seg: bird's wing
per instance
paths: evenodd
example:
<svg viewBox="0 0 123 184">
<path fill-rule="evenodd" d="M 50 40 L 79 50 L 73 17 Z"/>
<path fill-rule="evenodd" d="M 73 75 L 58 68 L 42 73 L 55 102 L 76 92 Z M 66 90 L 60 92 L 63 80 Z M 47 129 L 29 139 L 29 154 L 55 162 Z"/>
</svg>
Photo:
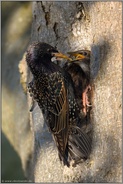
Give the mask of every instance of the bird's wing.
<svg viewBox="0 0 123 184">
<path fill-rule="evenodd" d="M 68 94 L 67 90 L 65 86 L 64 78 L 63 77 L 59 72 L 55 72 L 50 75 L 50 80 L 47 81 L 49 81 L 48 90 L 49 98 L 47 99 L 48 105 L 48 118 L 49 120 L 48 125 L 53 133 L 58 148 L 60 152 L 64 153 L 68 139 L 68 127 L 69 123 L 68 118 L 69 113 L 68 110 Z"/>
</svg>

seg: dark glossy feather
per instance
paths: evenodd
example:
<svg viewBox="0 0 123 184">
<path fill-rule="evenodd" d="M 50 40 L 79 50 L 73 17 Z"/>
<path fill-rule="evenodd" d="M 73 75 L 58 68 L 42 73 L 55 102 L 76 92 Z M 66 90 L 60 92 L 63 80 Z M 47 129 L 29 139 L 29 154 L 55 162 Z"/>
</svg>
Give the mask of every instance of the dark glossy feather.
<svg viewBox="0 0 123 184">
<path fill-rule="evenodd" d="M 57 146 L 60 160 L 63 161 L 64 165 L 69 166 L 71 159 L 78 160 L 83 158 L 87 158 L 90 152 L 91 148 L 91 142 L 87 134 L 80 130 L 79 126 L 82 122 L 84 118 L 81 113 L 75 98 L 73 82 L 72 83 L 71 76 L 66 71 L 57 65 L 55 63 L 51 62 L 52 54 L 58 52 L 51 46 L 45 43 L 36 42 L 32 44 L 28 49 L 26 59 L 28 65 L 32 73 L 34 78 L 29 84 L 28 88 L 31 95 L 37 102 L 42 111 L 45 120 L 53 136 Z"/>
</svg>

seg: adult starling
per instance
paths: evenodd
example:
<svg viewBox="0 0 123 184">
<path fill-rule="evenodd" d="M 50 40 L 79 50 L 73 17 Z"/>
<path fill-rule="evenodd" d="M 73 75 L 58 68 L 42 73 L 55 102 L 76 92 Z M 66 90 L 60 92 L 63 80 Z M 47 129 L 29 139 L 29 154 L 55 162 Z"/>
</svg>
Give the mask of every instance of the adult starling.
<svg viewBox="0 0 123 184">
<path fill-rule="evenodd" d="M 58 149 L 59 155 L 60 160 L 63 161 L 64 165 L 70 166 L 70 159 L 77 161 L 81 159 L 86 159 L 89 155 L 91 148 L 91 141 L 87 134 L 79 128 L 79 124 L 83 124 L 84 118 L 81 114 L 74 95 L 74 89 L 71 77 L 68 73 L 59 66 L 51 61 L 53 56 L 60 57 L 65 57 L 62 55 L 53 47 L 48 44 L 39 42 L 35 42 L 30 45 L 27 51 L 26 60 L 29 67 L 33 76 L 33 80 L 29 84 L 28 88 L 30 93 L 37 102 L 39 106 L 42 111 L 43 115 L 49 129 L 52 134 Z"/>
<path fill-rule="evenodd" d="M 87 112 L 87 108 L 92 105 L 90 105 L 88 100 L 88 96 L 87 94 L 90 89 L 91 89 L 90 82 L 90 56 L 91 52 L 88 50 L 78 50 L 80 51 L 68 52 L 68 54 L 73 57 L 74 57 L 73 60 L 66 62 L 63 68 L 70 74 L 74 84 L 75 92 L 76 99 L 79 105 L 82 109 L 86 116 Z"/>
</svg>

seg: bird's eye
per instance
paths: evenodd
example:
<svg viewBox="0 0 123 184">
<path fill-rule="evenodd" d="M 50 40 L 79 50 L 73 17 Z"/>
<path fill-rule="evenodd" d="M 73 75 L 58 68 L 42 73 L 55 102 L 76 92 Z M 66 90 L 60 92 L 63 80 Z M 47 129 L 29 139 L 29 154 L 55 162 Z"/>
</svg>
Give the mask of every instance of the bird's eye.
<svg viewBox="0 0 123 184">
<path fill-rule="evenodd" d="M 83 52 L 83 55 L 86 56 L 87 56 L 87 52 Z"/>
</svg>

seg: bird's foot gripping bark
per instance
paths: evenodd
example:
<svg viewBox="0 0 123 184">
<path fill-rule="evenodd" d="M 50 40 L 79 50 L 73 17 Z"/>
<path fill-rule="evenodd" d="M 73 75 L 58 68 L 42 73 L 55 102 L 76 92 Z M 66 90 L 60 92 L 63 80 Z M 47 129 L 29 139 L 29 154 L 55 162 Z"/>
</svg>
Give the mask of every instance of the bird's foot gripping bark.
<svg viewBox="0 0 123 184">
<path fill-rule="evenodd" d="M 92 86 L 88 85 L 85 90 L 82 94 L 82 101 L 83 107 L 83 111 L 85 114 L 86 116 L 87 112 L 87 107 L 91 107 L 92 106 L 89 101 L 88 97 L 88 93 L 91 89 L 91 87 Z"/>
</svg>

